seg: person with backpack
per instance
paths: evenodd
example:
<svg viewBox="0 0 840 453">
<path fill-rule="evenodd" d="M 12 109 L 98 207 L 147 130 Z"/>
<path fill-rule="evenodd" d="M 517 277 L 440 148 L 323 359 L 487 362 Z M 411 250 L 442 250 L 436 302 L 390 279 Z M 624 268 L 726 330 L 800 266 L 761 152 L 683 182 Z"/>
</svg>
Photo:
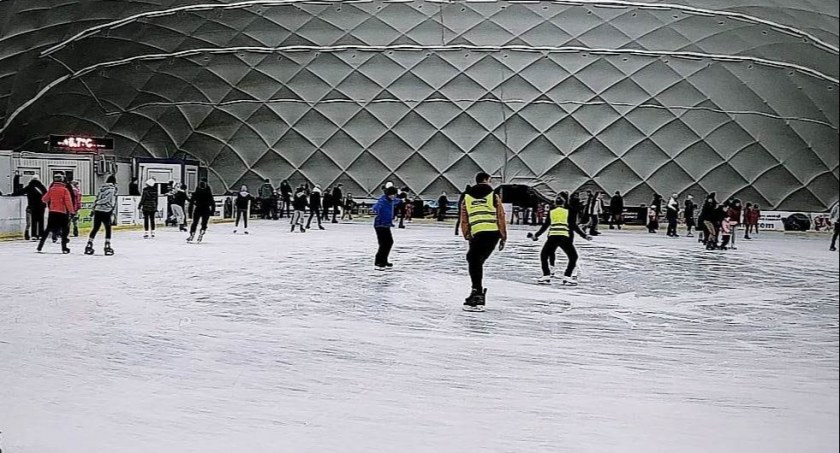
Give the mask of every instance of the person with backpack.
<svg viewBox="0 0 840 453">
<path fill-rule="evenodd" d="M 265 178 L 263 183 L 258 190 L 258 195 L 261 203 L 262 219 L 269 219 L 273 217 L 275 206 L 275 191 L 268 178 Z"/>
</svg>

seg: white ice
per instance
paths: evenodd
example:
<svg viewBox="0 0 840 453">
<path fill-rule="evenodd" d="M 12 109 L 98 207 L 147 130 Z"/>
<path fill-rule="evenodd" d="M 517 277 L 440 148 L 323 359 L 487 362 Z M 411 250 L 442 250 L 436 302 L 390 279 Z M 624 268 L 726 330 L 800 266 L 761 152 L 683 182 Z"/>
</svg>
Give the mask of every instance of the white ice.
<svg viewBox="0 0 840 453">
<path fill-rule="evenodd" d="M 581 243 L 582 285 L 576 289 L 537 286 L 539 244 L 526 239 L 524 230 L 513 231 L 508 248 L 490 258 L 487 268 L 488 312 L 468 314 L 460 309 L 469 287 L 464 260 L 466 245 L 447 228 L 415 225 L 395 231 L 394 270 L 386 274 L 372 270 L 375 236 L 368 224 L 325 225 L 328 230 L 289 234 L 286 223 L 266 221 L 252 225 L 250 236 L 232 235 L 232 225 L 212 225 L 203 245 L 187 245 L 181 232 L 161 231 L 155 240 L 143 240 L 138 232 L 119 232 L 114 238 L 115 257 L 102 257 L 100 238 L 95 256 L 82 256 L 83 240 L 74 240 L 66 257 L 48 242 L 45 254 L 36 254 L 34 243 L 0 243 L 0 446 L 4 453 L 103 452 L 734 452 L 829 452 L 838 450 L 838 254 L 828 252 L 827 237 L 763 234 L 729 252 L 705 252 L 691 239 L 607 231 L 591 243 Z"/>
</svg>

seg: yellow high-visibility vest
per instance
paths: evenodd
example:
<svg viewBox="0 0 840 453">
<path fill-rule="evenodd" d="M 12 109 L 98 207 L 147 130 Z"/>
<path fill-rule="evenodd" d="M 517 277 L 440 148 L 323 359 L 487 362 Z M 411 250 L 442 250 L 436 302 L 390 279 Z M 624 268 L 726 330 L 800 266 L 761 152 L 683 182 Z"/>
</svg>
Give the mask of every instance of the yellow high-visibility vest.
<svg viewBox="0 0 840 453">
<path fill-rule="evenodd" d="M 550 210 L 550 216 L 551 224 L 549 230 L 549 236 L 569 236 L 569 223 L 568 225 L 569 209 L 558 207 Z"/>
<path fill-rule="evenodd" d="M 494 195 L 491 193 L 488 197 L 482 198 L 475 198 L 469 195 L 465 195 L 464 201 L 469 221 L 471 234 L 474 234 L 482 232 L 499 231 L 497 220 L 497 213 L 494 201 Z"/>
</svg>

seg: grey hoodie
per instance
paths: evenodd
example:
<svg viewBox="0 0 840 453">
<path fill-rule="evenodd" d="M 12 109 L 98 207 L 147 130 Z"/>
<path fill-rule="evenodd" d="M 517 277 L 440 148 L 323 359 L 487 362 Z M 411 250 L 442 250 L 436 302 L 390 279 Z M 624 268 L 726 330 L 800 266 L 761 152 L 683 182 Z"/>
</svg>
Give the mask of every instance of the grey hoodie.
<svg viewBox="0 0 840 453">
<path fill-rule="evenodd" d="M 111 183 L 106 183 L 101 186 L 93 207 L 94 211 L 110 213 L 114 211 L 116 206 L 117 192 L 117 186 Z"/>
</svg>

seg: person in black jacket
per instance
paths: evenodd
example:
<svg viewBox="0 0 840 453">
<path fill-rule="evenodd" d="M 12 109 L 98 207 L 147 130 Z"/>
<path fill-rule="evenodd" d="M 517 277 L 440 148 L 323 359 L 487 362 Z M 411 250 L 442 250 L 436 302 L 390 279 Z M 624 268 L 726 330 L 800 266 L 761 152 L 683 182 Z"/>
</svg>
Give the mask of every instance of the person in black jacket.
<svg viewBox="0 0 840 453">
<path fill-rule="evenodd" d="M 713 248 L 716 246 L 717 238 L 717 231 L 715 225 L 716 212 L 718 205 L 716 199 L 716 193 L 712 192 L 707 197 L 702 207 L 698 220 L 703 233 L 700 239 L 708 248 Z"/>
<path fill-rule="evenodd" d="M 29 183 L 15 195 L 26 195 L 27 199 L 27 211 L 31 219 L 30 224 L 30 240 L 39 240 L 44 233 L 45 226 L 44 221 L 46 206 L 41 198 L 47 193 L 47 188 L 42 184 L 37 176 L 33 176 Z"/>
<path fill-rule="evenodd" d="M 322 197 L 321 199 L 322 194 L 321 189 L 319 185 L 315 185 L 315 186 L 309 197 L 309 202 L 310 214 L 307 222 L 306 229 L 310 229 L 313 217 L 317 218 L 318 226 L 320 230 L 326 229 L 322 226 L 321 219 Z"/>
<path fill-rule="evenodd" d="M 613 230 L 616 226 L 620 231 L 623 223 L 623 216 L 624 202 L 623 198 L 620 193 L 620 191 L 616 191 L 613 197 L 611 198 L 609 207 L 610 211 L 610 217 L 609 228 Z"/>
<path fill-rule="evenodd" d="M 293 190 L 287 180 L 282 180 L 280 187 L 280 194 L 282 202 L 280 212 L 280 218 L 282 218 L 285 210 L 286 217 L 291 218 L 291 209 L 292 205 L 291 202 Z"/>
<path fill-rule="evenodd" d="M 335 187 L 332 192 L 332 200 L 343 200 L 343 185 L 339 183 Z M 333 214 L 332 223 L 338 223 L 337 217 L 340 213 L 341 209 L 341 203 L 334 203 L 333 210 Z"/>
<path fill-rule="evenodd" d="M 322 213 L 321 218 L 326 222 L 329 217 L 329 213 L 334 203 L 342 203 L 342 200 L 333 201 L 332 196 L 332 188 L 328 186 L 324 192 L 323 190 L 322 197 L 322 207 L 321 211 Z M 343 215 L 340 217 L 343 219 Z"/>
<path fill-rule="evenodd" d="M 131 181 L 128 187 L 129 192 L 129 196 L 141 196 L 141 192 L 140 192 L 138 179 L 135 176 Z"/>
<path fill-rule="evenodd" d="M 695 213 L 697 205 L 693 201 L 693 196 L 688 194 L 684 203 L 684 218 L 687 229 L 687 237 L 693 237 L 692 229 L 696 227 L 695 217 Z"/>
<path fill-rule="evenodd" d="M 158 194 L 156 184 L 156 182 L 153 178 L 146 181 L 146 185 L 143 190 L 140 200 L 138 204 L 138 208 L 142 213 L 144 221 L 144 238 L 155 238 L 155 217 L 157 213 L 158 205 Z"/>
<path fill-rule="evenodd" d="M 299 226 L 301 233 L 306 232 L 303 223 L 303 217 L 308 205 L 307 198 L 307 194 L 305 186 L 302 183 L 295 192 L 292 202 L 293 208 L 294 210 L 291 221 L 291 228 L 290 232 L 294 232 L 295 228 Z"/>
<path fill-rule="evenodd" d="M 236 209 L 235 226 L 233 233 L 236 234 L 238 230 L 240 219 L 244 219 L 244 234 L 249 234 L 248 229 L 248 222 L 251 211 L 251 207 L 255 199 L 248 191 L 247 185 L 243 185 L 237 195 L 235 202 Z"/>
<path fill-rule="evenodd" d="M 192 195 L 190 202 L 190 210 L 192 213 L 193 220 L 190 231 L 190 235 L 186 242 L 192 242 L 195 237 L 195 233 L 197 229 L 199 222 L 201 222 L 201 229 L 196 242 L 202 242 L 203 237 L 207 230 L 209 219 L 214 213 L 216 208 L 215 201 L 213 197 L 212 191 L 206 179 L 202 178 L 196 190 Z"/>
<path fill-rule="evenodd" d="M 445 220 L 446 213 L 448 209 L 448 197 L 444 191 L 438 199 L 437 221 L 442 222 Z"/>
</svg>

